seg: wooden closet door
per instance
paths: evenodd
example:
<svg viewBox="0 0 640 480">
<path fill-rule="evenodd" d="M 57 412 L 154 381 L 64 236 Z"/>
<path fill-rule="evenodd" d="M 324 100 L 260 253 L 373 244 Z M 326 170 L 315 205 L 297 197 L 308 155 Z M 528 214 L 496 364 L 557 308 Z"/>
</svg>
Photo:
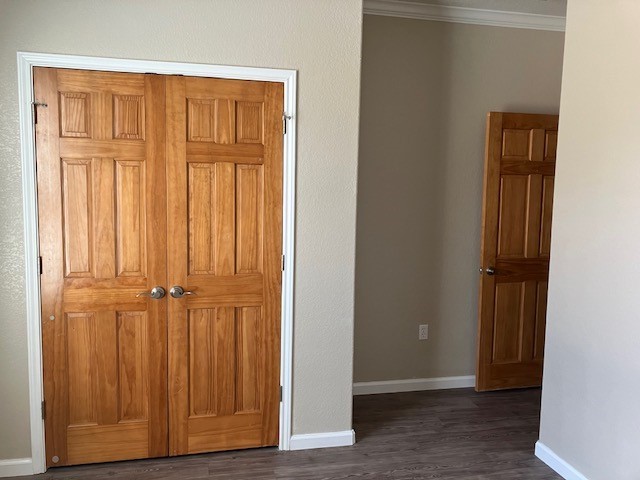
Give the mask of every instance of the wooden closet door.
<svg viewBox="0 0 640 480">
<path fill-rule="evenodd" d="M 165 141 L 165 79 L 159 76 L 35 68 L 35 99 L 48 105 L 37 107 L 36 135 L 40 247 L 42 259 L 41 292 L 47 466 L 67 465 L 167 455 L 166 302 L 136 295 L 166 282 L 166 196 L 164 151 Z"/>
<path fill-rule="evenodd" d="M 481 255 L 482 261 L 479 310 L 478 351 L 476 389 L 480 391 L 537 386 L 541 384 L 546 315 L 553 195 L 558 127 L 558 116 L 492 112 L 488 116 L 487 127 Z"/>
<path fill-rule="evenodd" d="M 190 293 L 180 298 L 169 298 L 169 387 L 170 455 L 200 452 L 275 445 L 278 441 L 282 218 L 282 141 L 283 86 L 275 83 L 182 77 L 168 77 L 167 82 L 168 239 L 168 287 L 178 286 Z"/>
</svg>

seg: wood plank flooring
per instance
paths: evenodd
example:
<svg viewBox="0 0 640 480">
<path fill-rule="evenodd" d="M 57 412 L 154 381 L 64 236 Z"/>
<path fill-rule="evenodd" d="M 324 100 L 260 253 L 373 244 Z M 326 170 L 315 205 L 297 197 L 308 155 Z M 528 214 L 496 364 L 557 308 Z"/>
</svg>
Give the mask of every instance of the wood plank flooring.
<svg viewBox="0 0 640 480">
<path fill-rule="evenodd" d="M 476 394 L 471 388 L 453 390 L 362 396 L 354 398 L 354 425 L 357 441 L 356 446 L 293 452 L 280 452 L 275 449 L 262 449 L 169 458 L 51 469 L 46 474 L 18 478 L 40 480 L 127 480 L 276 479 L 306 480 L 317 479 L 386 479 L 543 480 L 562 479 L 533 455 L 534 444 L 538 436 L 540 393 L 537 389 Z"/>
</svg>

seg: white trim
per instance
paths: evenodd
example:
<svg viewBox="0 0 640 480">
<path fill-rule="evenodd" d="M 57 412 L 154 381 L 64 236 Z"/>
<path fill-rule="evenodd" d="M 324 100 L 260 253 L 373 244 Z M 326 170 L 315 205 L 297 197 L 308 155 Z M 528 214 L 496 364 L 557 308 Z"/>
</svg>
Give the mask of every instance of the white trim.
<svg viewBox="0 0 640 480">
<path fill-rule="evenodd" d="M 35 134 L 33 125 L 31 104 L 33 97 L 32 64 L 18 52 L 18 75 L 20 128 L 22 171 L 22 193 L 24 226 L 25 270 L 25 295 L 26 299 L 29 394 L 31 448 L 32 474 L 46 472 L 44 430 L 44 423 L 42 417 L 43 383 L 42 371 L 40 305 L 40 290 L 38 258 L 39 254 L 37 196 L 35 164 Z"/>
<path fill-rule="evenodd" d="M 353 395 L 362 395 L 388 393 L 449 389 L 475 387 L 475 376 L 456 376 L 454 377 L 443 377 L 427 378 L 409 379 L 385 381 L 357 382 L 353 384 Z"/>
<path fill-rule="evenodd" d="M 493 26 L 541 30 L 565 32 L 566 17 L 517 12 L 429 4 L 400 0 L 364 0 L 364 14 L 449 22 Z"/>
<path fill-rule="evenodd" d="M 535 445 L 535 455 L 542 461 L 566 480 L 587 480 L 589 479 L 571 465 L 561 458 L 545 445 L 538 440 Z"/>
<path fill-rule="evenodd" d="M 280 450 L 289 450 L 292 431 L 293 375 L 294 274 L 295 266 L 295 237 L 296 177 L 297 101 L 297 71 L 288 71 L 292 74 L 285 80 L 284 97 L 285 112 L 292 117 L 291 120 L 285 119 L 287 127 L 284 143 L 283 200 L 283 241 L 284 267 L 282 278 L 281 368 L 280 373 L 282 389 L 282 397 L 280 407 L 280 429 L 279 446 Z"/>
<path fill-rule="evenodd" d="M 350 446 L 355 444 L 355 434 L 354 430 L 347 430 L 345 431 L 294 435 L 291 437 L 290 450 L 303 450 L 320 448 L 339 447 Z"/>
<path fill-rule="evenodd" d="M 33 97 L 33 81 L 32 70 L 34 66 L 137 73 L 174 74 L 208 77 L 277 82 L 284 83 L 284 113 L 289 117 L 283 148 L 283 253 L 285 257 L 285 268 L 282 281 L 281 355 L 281 383 L 283 391 L 280 408 L 279 449 L 286 450 L 290 449 L 292 408 L 293 316 L 293 290 L 295 258 L 295 188 L 296 156 L 297 92 L 297 71 L 293 70 L 136 60 L 23 52 L 17 52 L 18 70 L 21 149 L 26 276 L 27 326 L 28 339 L 31 442 L 33 473 L 45 472 L 44 426 L 41 416 L 41 402 L 43 398 L 40 318 L 40 297 L 38 263 L 37 196 L 35 169 L 35 150 L 31 108 Z"/>
<path fill-rule="evenodd" d="M 31 458 L 20 458 L 16 459 L 0 460 L 0 477 L 7 477 L 31 475 L 35 473 L 34 472 Z"/>
</svg>

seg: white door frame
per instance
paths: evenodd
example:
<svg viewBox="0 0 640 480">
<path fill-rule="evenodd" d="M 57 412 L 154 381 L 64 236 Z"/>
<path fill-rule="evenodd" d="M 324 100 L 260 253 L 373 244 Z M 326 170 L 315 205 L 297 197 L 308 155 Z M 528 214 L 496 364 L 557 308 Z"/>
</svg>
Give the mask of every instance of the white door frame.
<svg viewBox="0 0 640 480">
<path fill-rule="evenodd" d="M 44 433 L 44 423 L 42 419 L 43 381 L 40 297 L 37 193 L 35 163 L 35 133 L 32 115 L 32 102 L 40 100 L 33 97 L 33 67 L 49 67 L 120 72 L 194 76 L 276 82 L 284 83 L 284 113 L 287 123 L 283 152 L 283 252 L 285 260 L 282 284 L 281 349 L 280 379 L 282 388 L 279 422 L 279 449 L 290 450 L 292 406 L 292 356 L 294 265 L 296 144 L 296 127 L 297 71 L 291 70 L 121 59 L 23 52 L 17 52 L 18 68 L 19 102 L 22 170 L 22 185 L 26 274 L 27 329 L 32 465 L 34 473 L 46 472 Z"/>
</svg>

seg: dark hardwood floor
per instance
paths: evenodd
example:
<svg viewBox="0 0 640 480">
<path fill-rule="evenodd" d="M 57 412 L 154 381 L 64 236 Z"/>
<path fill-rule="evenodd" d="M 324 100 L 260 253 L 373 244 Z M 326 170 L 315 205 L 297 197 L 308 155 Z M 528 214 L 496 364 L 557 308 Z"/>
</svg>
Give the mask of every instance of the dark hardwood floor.
<svg viewBox="0 0 640 480">
<path fill-rule="evenodd" d="M 538 434 L 540 390 L 526 390 L 477 394 L 471 388 L 441 391 L 362 396 L 354 399 L 354 426 L 358 443 L 350 447 L 291 452 L 280 452 L 275 449 L 262 449 L 73 467 L 55 468 L 42 475 L 18 478 L 40 480 L 147 480 L 166 479 L 179 480 L 222 479 L 393 479 L 536 480 L 561 479 L 532 454 Z"/>
</svg>

